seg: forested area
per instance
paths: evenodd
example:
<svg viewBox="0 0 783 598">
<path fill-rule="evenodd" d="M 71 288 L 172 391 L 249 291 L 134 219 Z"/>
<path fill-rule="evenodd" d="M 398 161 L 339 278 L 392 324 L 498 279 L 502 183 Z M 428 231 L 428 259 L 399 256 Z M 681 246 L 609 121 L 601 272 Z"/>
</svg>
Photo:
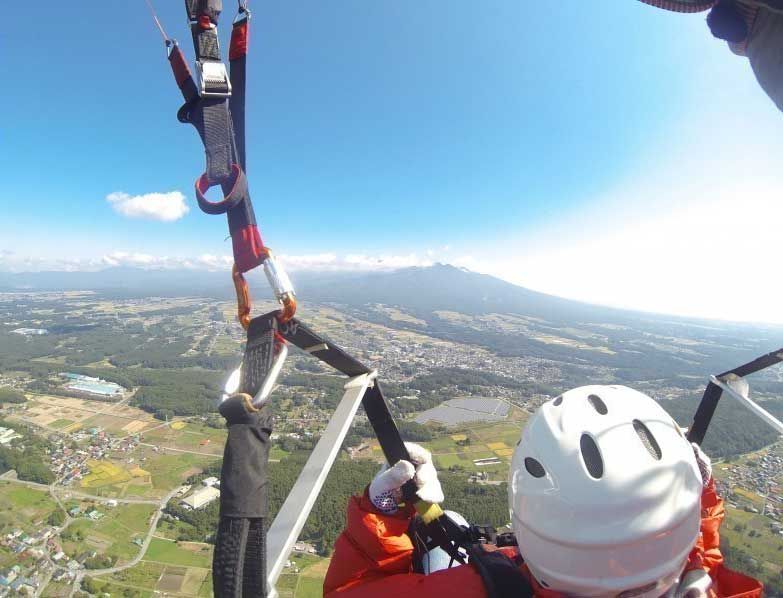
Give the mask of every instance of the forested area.
<svg viewBox="0 0 783 598">
<path fill-rule="evenodd" d="M 469 392 L 473 387 L 482 386 L 497 386 L 506 388 L 517 389 L 525 387 L 522 383 L 511 378 L 480 370 L 452 367 L 447 368 L 438 368 L 429 373 L 415 377 L 408 385 L 412 388 L 424 392 L 431 392 L 447 386 L 456 386 L 458 390 Z"/>
<path fill-rule="evenodd" d="M 775 431 L 758 417 L 729 397 L 725 395 L 719 403 L 705 438 L 703 445 L 705 452 L 713 458 L 725 458 L 730 456 L 757 450 L 775 441 L 778 437 Z M 678 399 L 659 402 L 682 427 L 690 427 L 700 399 Z M 763 406 L 779 417 L 783 417 L 783 403 L 766 401 Z"/>
<path fill-rule="evenodd" d="M 23 438 L 15 439 L 9 444 L 0 446 L 0 474 L 11 469 L 16 470 L 19 480 L 48 484 L 53 482 L 55 477 L 48 467 L 49 459 L 46 453 L 47 441 L 38 436 L 31 430 L 19 424 L 0 420 L 0 427 L 12 428 L 23 434 Z"/>
<path fill-rule="evenodd" d="M 301 535 L 302 540 L 313 543 L 322 554 L 329 554 L 337 537 L 344 529 L 346 509 L 349 497 L 362 492 L 379 470 L 379 463 L 368 460 L 352 460 L 339 459 L 334 465 L 320 493 Z M 448 508 L 461 513 L 468 521 L 499 526 L 508 523 L 508 509 L 505 485 L 487 486 L 468 483 L 462 474 L 439 472 Z M 290 456 L 278 463 L 269 463 L 269 477 L 270 523 L 286 498 L 308 456 L 304 451 Z M 189 511 L 183 509 L 172 501 L 165 511 L 190 525 L 182 530 L 180 540 L 214 541 L 213 534 L 218 520 L 219 506 L 217 501 L 202 509 Z M 201 474 L 190 479 L 187 483 L 199 483 L 202 478 L 221 473 L 219 463 L 208 468 Z"/>
<path fill-rule="evenodd" d="M 0 387 L 0 403 L 22 403 L 26 402 L 26 398 L 24 393 L 12 388 L 6 387 Z"/>
</svg>

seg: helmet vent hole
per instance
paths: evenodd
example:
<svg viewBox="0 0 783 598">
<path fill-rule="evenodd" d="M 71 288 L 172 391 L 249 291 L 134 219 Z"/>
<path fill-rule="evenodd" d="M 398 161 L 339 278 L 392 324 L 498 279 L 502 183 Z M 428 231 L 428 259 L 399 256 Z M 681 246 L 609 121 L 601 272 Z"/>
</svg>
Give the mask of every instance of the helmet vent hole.
<svg viewBox="0 0 783 598">
<path fill-rule="evenodd" d="M 555 406 L 560 406 L 562 403 L 563 399 L 562 395 L 561 395 L 554 399 L 553 404 Z"/>
<path fill-rule="evenodd" d="M 647 450 L 654 459 L 659 460 L 662 458 L 662 451 L 657 441 L 645 424 L 638 420 L 633 420 L 633 426 L 636 433 L 639 437 Z"/>
<path fill-rule="evenodd" d="M 542 465 L 539 461 L 535 459 L 527 456 L 524 460 L 525 467 L 530 475 L 537 478 L 541 478 L 545 476 L 546 472 Z"/>
<path fill-rule="evenodd" d="M 588 400 L 592 406 L 599 414 L 604 415 L 608 414 L 608 410 L 605 404 L 599 396 L 591 393 L 588 397 Z"/>
<path fill-rule="evenodd" d="M 580 441 L 581 454 L 587 470 L 591 477 L 598 479 L 602 478 L 604 467 L 603 460 L 598 447 L 594 439 L 589 434 L 582 434 Z"/>
<path fill-rule="evenodd" d="M 539 580 L 539 584 L 543 587 L 545 588 L 549 588 L 550 587 L 548 583 L 543 580 Z"/>
</svg>

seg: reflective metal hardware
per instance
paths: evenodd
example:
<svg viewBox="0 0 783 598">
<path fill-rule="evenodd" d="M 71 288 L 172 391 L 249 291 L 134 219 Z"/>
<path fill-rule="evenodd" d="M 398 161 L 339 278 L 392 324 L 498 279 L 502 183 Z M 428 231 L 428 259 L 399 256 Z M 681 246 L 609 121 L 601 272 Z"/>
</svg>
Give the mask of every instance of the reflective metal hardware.
<svg viewBox="0 0 783 598">
<path fill-rule="evenodd" d="M 710 376 L 710 382 L 714 384 L 730 395 L 776 430 L 779 434 L 783 434 L 783 423 L 778 419 L 760 406 L 752 400 L 747 395 L 740 392 L 732 385 L 714 376 Z"/>
<path fill-rule="evenodd" d="M 270 252 L 263 264 L 265 275 L 278 301 L 283 302 L 287 296 L 294 297 L 295 295 L 293 286 L 288 276 L 282 267 L 277 263 L 275 258 Z"/>
<path fill-rule="evenodd" d="M 221 400 L 223 401 L 233 395 L 238 391 L 241 381 L 241 365 L 230 374 L 224 386 L 224 391 Z"/>
<path fill-rule="evenodd" d="M 276 383 L 288 354 L 288 348 L 286 342 L 279 342 L 276 347 L 277 351 L 272 365 L 259 390 L 253 398 L 252 403 L 254 407 L 260 407 L 265 404 L 274 389 Z M 241 365 L 229 375 L 224 387 L 224 391 L 222 395 L 221 401 L 224 401 L 235 394 L 240 391 L 241 377 Z"/>
<path fill-rule="evenodd" d="M 196 61 L 195 66 L 198 89 L 200 97 L 230 97 L 232 90 L 229 77 L 225 66 L 222 62 L 214 61 Z"/>
<path fill-rule="evenodd" d="M 242 21 L 251 19 L 251 11 L 245 6 L 240 5 L 240 8 L 235 18 L 234 19 L 233 24 L 236 24 Z"/>
<path fill-rule="evenodd" d="M 266 403 L 268 398 L 274 389 L 278 378 L 282 370 L 283 365 L 288 354 L 288 345 L 284 342 L 278 344 L 278 350 L 274 360 L 272 366 L 259 391 L 254 398 L 252 403 L 254 407 L 259 407 Z"/>
<path fill-rule="evenodd" d="M 176 39 L 167 39 L 165 43 L 165 44 L 167 51 L 167 57 L 170 57 L 175 48 L 179 45 Z"/>
</svg>

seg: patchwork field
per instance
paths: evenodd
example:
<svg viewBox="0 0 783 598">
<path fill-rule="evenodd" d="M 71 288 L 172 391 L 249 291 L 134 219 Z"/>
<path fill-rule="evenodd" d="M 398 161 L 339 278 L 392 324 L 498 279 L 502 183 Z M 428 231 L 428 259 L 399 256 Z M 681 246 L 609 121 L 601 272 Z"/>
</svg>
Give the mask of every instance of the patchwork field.
<svg viewBox="0 0 783 598">
<path fill-rule="evenodd" d="M 506 474 L 525 419 L 529 414 L 513 406 L 506 421 L 494 423 L 477 423 L 467 426 L 460 426 L 461 432 L 456 434 L 445 434 L 430 441 L 420 442 L 433 453 L 436 466 L 440 469 L 457 469 L 469 472 L 482 471 L 492 474 L 492 479 L 505 479 Z M 383 462 L 383 455 L 376 439 L 367 439 L 365 449 L 356 453 L 358 458 L 371 458 Z M 482 459 L 499 460 L 499 463 L 485 464 L 473 462 Z"/>
<path fill-rule="evenodd" d="M 206 465 L 214 462 L 218 457 L 210 455 L 205 455 L 157 450 L 152 447 L 140 445 L 133 453 L 133 462 L 129 464 L 127 454 L 122 455 L 123 461 L 115 460 L 101 460 L 97 470 L 91 466 L 91 474 L 84 478 L 83 483 L 88 483 L 82 489 L 91 493 L 109 498 L 160 498 L 179 485 L 188 477 L 202 471 Z"/>
<path fill-rule="evenodd" d="M 126 405 L 75 398 L 32 394 L 22 419 L 36 425 L 65 432 L 73 432 L 79 429 L 99 428 L 117 436 L 131 435 L 153 427 L 160 423 L 149 414 L 139 409 Z"/>
<path fill-rule="evenodd" d="M 460 434 L 445 435 L 428 442 L 423 443 L 434 455 L 436 466 L 443 469 L 460 468 L 469 471 L 485 471 L 499 477 L 504 478 L 520 434 L 524 412 L 514 408 L 507 421 L 490 424 L 476 424 L 465 428 Z M 494 464 L 475 464 L 476 460 L 495 458 L 502 462 Z"/>
<path fill-rule="evenodd" d="M 92 520 L 85 517 L 80 517 L 74 521 L 62 535 L 64 551 L 71 557 L 75 557 L 87 551 L 94 551 L 101 555 L 113 557 L 121 564 L 128 561 L 138 554 L 140 547 L 132 541 L 136 539 L 143 539 L 149 527 L 149 522 L 156 508 L 151 505 L 128 504 L 111 508 L 98 505 L 97 509 L 103 516 L 98 520 Z"/>
</svg>

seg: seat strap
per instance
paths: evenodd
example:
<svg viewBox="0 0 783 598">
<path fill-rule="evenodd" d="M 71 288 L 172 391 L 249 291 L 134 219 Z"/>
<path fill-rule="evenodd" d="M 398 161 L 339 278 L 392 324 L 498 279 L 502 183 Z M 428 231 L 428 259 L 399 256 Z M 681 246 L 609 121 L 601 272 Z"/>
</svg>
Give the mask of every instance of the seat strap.
<svg viewBox="0 0 783 598">
<path fill-rule="evenodd" d="M 219 410 L 225 419 L 229 430 L 224 452 L 221 475 L 220 515 L 213 561 L 213 592 L 219 598 L 254 598 L 266 595 L 266 520 L 268 512 L 267 470 L 272 426 L 272 415 L 267 407 L 256 408 L 251 402 L 274 364 L 274 344 L 279 341 L 276 328 L 276 311 L 256 318 L 250 322 L 239 390 L 220 404 Z"/>
<path fill-rule="evenodd" d="M 522 562 L 520 557 L 515 561 L 499 550 L 486 551 L 483 544 L 472 544 L 468 549 L 469 563 L 476 568 L 482 579 L 488 598 L 530 598 L 534 597 L 534 591 L 529 581 L 520 570 Z"/>
</svg>

